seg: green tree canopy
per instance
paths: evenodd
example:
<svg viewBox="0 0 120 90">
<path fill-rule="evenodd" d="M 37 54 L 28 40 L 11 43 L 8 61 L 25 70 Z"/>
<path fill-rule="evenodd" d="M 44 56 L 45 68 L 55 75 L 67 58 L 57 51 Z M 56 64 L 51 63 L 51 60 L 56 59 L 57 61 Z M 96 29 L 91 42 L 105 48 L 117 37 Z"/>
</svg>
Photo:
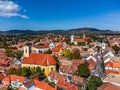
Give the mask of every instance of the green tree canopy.
<svg viewBox="0 0 120 90">
<path fill-rule="evenodd" d="M 81 59 L 80 51 L 77 49 L 73 51 L 71 57 L 73 59 Z"/>
<path fill-rule="evenodd" d="M 18 59 L 20 59 L 22 57 L 23 53 L 21 52 L 16 52 L 15 58 L 16 57 Z"/>
<path fill-rule="evenodd" d="M 5 55 L 8 57 L 12 57 L 13 55 L 13 54 L 12 50 L 8 49 L 5 51 Z"/>
<path fill-rule="evenodd" d="M 78 75 L 82 77 L 88 78 L 90 74 L 90 70 L 88 68 L 87 64 L 80 64 L 78 67 Z"/>
<path fill-rule="evenodd" d="M 64 53 L 64 56 L 69 59 L 71 59 L 71 51 L 68 49 L 66 49 Z"/>
<path fill-rule="evenodd" d="M 116 54 L 118 54 L 118 53 L 120 49 L 117 45 L 116 45 L 112 47 Z"/>
<path fill-rule="evenodd" d="M 102 81 L 99 77 L 95 76 L 91 76 L 91 77 L 86 85 L 86 89 L 89 90 L 96 90 L 98 86 L 99 87 L 101 84 L 102 86 Z"/>
</svg>

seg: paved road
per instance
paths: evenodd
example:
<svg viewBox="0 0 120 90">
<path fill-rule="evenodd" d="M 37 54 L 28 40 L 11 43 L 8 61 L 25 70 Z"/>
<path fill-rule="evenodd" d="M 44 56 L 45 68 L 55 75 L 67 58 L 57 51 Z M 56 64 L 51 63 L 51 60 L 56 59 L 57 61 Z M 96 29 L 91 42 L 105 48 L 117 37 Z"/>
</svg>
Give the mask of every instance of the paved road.
<svg viewBox="0 0 120 90">
<path fill-rule="evenodd" d="M 96 57 L 97 62 L 96 60 L 96 67 L 94 71 L 93 69 L 92 75 L 94 75 L 98 76 L 102 79 L 104 75 L 103 70 L 102 72 L 101 61 L 102 61 L 99 55 L 100 54 L 96 55 L 97 59 Z M 98 57 L 99 57 L 99 58 L 98 59 Z"/>
</svg>

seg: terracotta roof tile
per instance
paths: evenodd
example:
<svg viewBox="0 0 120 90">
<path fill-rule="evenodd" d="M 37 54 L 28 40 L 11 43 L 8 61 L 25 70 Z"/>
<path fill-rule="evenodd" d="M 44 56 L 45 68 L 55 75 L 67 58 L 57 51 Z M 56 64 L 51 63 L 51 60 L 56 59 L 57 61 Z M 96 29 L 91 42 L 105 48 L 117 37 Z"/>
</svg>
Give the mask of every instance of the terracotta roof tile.
<svg viewBox="0 0 120 90">
<path fill-rule="evenodd" d="M 46 83 L 47 82 L 40 81 L 36 79 L 34 79 L 35 87 L 39 88 L 43 90 L 57 90 Z"/>
<path fill-rule="evenodd" d="M 25 83 L 24 82 L 24 86 L 28 87 L 30 85 L 35 83 L 33 82 L 35 81 L 31 80 L 29 81 Z"/>
<path fill-rule="evenodd" d="M 49 48 L 49 45 L 33 45 L 33 47 L 38 48 Z"/>
<path fill-rule="evenodd" d="M 80 88 L 74 84 L 68 82 L 62 81 L 64 82 L 59 82 L 57 85 L 57 86 L 65 89 L 66 90 L 80 90 Z"/>
<path fill-rule="evenodd" d="M 114 62 L 110 62 L 105 65 L 108 67 L 120 68 L 120 63 Z"/>
<path fill-rule="evenodd" d="M 0 74 L 0 79 L 1 81 L 4 77 L 5 79 L 5 74 L 1 73 Z"/>
<path fill-rule="evenodd" d="M 58 82 L 62 80 L 63 81 L 65 81 L 66 77 L 67 76 L 57 73 L 59 72 L 51 71 L 48 77 L 50 77 L 51 80 L 57 80 Z"/>
<path fill-rule="evenodd" d="M 98 88 L 97 90 L 120 90 L 120 87 L 112 84 L 108 82 L 106 83 L 105 83 Z"/>
<path fill-rule="evenodd" d="M 84 78 L 80 77 L 81 76 L 72 75 L 71 79 L 73 82 L 77 82 L 83 84 L 84 82 Z"/>
<path fill-rule="evenodd" d="M 75 42 L 86 42 L 86 40 L 82 38 L 80 39 L 74 39 Z"/>
<path fill-rule="evenodd" d="M 106 70 L 106 74 L 110 74 L 111 73 L 116 74 L 120 74 L 120 71 L 110 70 Z"/>
<path fill-rule="evenodd" d="M 55 59 L 49 54 L 41 54 L 31 53 L 29 57 L 24 57 L 23 62 L 21 63 L 26 64 L 37 64 L 45 66 L 50 65 L 55 65 L 57 63 Z"/>
<path fill-rule="evenodd" d="M 11 75 L 6 77 L 2 80 L 4 81 L 8 81 L 8 83 L 11 78 L 11 81 L 17 81 L 15 80 L 19 79 L 19 82 L 25 82 L 23 81 L 27 78 L 26 77 L 14 75 Z"/>
</svg>

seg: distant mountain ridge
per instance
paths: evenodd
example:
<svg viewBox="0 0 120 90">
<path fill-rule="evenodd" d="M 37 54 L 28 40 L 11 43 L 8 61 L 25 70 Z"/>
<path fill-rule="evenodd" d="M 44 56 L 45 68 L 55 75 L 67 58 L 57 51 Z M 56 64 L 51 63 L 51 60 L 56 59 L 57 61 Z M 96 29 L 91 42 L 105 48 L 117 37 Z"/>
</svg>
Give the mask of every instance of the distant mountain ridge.
<svg viewBox="0 0 120 90">
<path fill-rule="evenodd" d="M 102 33 L 100 34 L 105 33 L 116 33 L 119 31 L 106 30 L 102 30 L 94 28 L 90 28 L 86 27 L 87 28 L 79 28 L 75 29 L 63 30 L 40 30 L 36 31 L 30 30 L 17 30 L 17 29 L 5 31 L 1 31 L 2 33 L 9 34 L 40 34 L 47 33 L 51 33 L 60 34 L 58 33 L 67 34 L 77 34 L 90 33 Z"/>
</svg>

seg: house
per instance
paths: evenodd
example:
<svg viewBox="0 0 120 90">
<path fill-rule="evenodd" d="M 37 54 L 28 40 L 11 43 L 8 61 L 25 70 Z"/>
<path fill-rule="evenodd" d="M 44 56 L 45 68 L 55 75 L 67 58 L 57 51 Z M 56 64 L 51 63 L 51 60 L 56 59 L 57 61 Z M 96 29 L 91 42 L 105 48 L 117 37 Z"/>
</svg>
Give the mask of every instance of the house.
<svg viewBox="0 0 120 90">
<path fill-rule="evenodd" d="M 61 47 L 58 47 L 58 46 L 54 48 L 50 51 L 52 51 L 52 55 L 59 56 L 60 55 Z"/>
<path fill-rule="evenodd" d="M 56 90 L 56 88 L 52 87 L 47 83 L 43 81 L 39 81 L 36 77 L 34 80 L 29 80 L 29 81 L 24 83 L 18 90 Z"/>
<path fill-rule="evenodd" d="M 71 43 L 75 43 L 73 44 L 78 45 L 79 42 L 82 42 L 80 43 L 84 42 L 84 43 L 88 41 L 90 39 L 86 37 L 85 38 L 85 34 L 83 34 L 83 38 L 75 38 L 75 36 L 73 35 L 70 36 L 71 40 Z"/>
<path fill-rule="evenodd" d="M 7 86 L 11 85 L 13 88 L 19 88 L 26 80 L 27 82 L 27 78 L 22 76 L 12 75 L 10 75 L 2 79 L 2 84 L 6 86 Z"/>
<path fill-rule="evenodd" d="M 105 83 L 103 83 L 99 88 L 98 86 L 97 90 L 120 90 L 120 87 L 113 84 L 109 82 Z"/>
<path fill-rule="evenodd" d="M 38 53 L 43 52 L 45 52 L 49 50 L 49 45 L 33 45 L 32 48 L 32 52 Z"/>
<path fill-rule="evenodd" d="M 100 42 L 96 42 L 94 46 L 95 47 L 101 47 L 102 51 L 103 50 L 107 48 L 107 44 L 103 42 L 102 43 Z"/>
<path fill-rule="evenodd" d="M 4 49 L 0 49 L 0 60 L 6 60 L 6 58 L 7 58 L 5 54 L 5 50 Z"/>
<path fill-rule="evenodd" d="M 62 74 L 69 76 L 71 76 L 76 73 L 78 69 L 78 65 L 85 63 L 85 61 L 83 60 L 79 60 L 65 61 L 65 59 L 62 63 L 64 64 L 60 64 L 59 73 Z"/>
<path fill-rule="evenodd" d="M 106 49 L 102 52 L 103 56 L 104 57 L 108 56 L 115 57 L 115 55 L 111 50 L 107 49 Z"/>
<path fill-rule="evenodd" d="M 108 70 L 120 71 L 120 63 L 116 62 L 109 62 L 105 64 L 105 69 Z"/>
<path fill-rule="evenodd" d="M 115 45 L 119 46 L 120 42 L 120 38 L 114 38 L 112 39 L 108 39 L 109 42 L 111 47 Z"/>
<path fill-rule="evenodd" d="M 83 84 L 84 82 L 84 78 L 79 76 L 73 75 L 71 77 L 71 82 L 77 84 Z"/>
<path fill-rule="evenodd" d="M 34 82 L 33 80 L 30 80 L 24 83 L 23 84 L 18 90 L 34 90 L 35 87 Z"/>
<path fill-rule="evenodd" d="M 54 82 L 56 84 L 60 81 L 65 81 L 66 77 L 67 76 L 57 73 L 59 72 L 51 71 L 49 75 L 48 74 L 48 79 L 50 82 Z"/>
<path fill-rule="evenodd" d="M 59 82 L 57 84 L 57 90 L 80 90 L 80 87 L 76 85 L 69 82 L 63 81 Z"/>
<path fill-rule="evenodd" d="M 111 73 L 107 74 L 103 80 L 103 82 L 108 82 L 120 87 L 120 75 Z"/>
<path fill-rule="evenodd" d="M 57 89 L 52 87 L 48 84 L 46 82 L 40 81 L 36 79 L 34 79 L 35 89 L 33 90 L 57 90 Z"/>
<path fill-rule="evenodd" d="M 3 73 L 0 73 L 0 84 L 2 84 L 2 79 L 6 77 L 7 76 Z"/>
</svg>

